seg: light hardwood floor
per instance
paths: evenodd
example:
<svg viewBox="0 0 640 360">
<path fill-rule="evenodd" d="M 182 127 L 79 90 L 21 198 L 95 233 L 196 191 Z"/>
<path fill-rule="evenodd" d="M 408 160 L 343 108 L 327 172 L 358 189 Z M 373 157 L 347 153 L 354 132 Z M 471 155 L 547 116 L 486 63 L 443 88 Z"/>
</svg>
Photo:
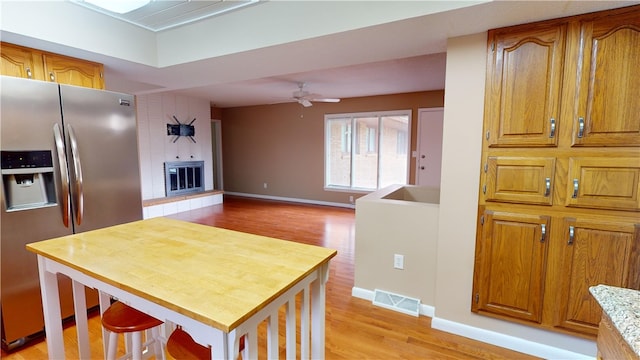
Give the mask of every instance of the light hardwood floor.
<svg viewBox="0 0 640 360">
<path fill-rule="evenodd" d="M 326 359 L 531 359 L 535 359 L 530 356 L 432 329 L 430 325 L 431 319 L 423 316 L 417 318 L 374 306 L 368 301 L 351 297 L 354 279 L 355 211 L 349 209 L 237 198 L 226 196 L 223 204 L 177 214 L 169 217 L 198 223 L 336 249 L 339 253 L 331 262 L 326 294 L 327 303 L 326 330 Z M 46 343 L 42 341 L 10 354 L 2 353 L 2 358 L 10 360 L 35 359 L 46 359 Z M 102 357 L 102 347 L 99 318 L 95 316 L 90 319 L 90 338 L 95 339 L 92 344 L 92 353 L 96 359 Z M 68 357 L 77 357 L 74 326 L 70 326 L 64 330 Z M 281 343 L 281 356 L 284 357 L 284 339 Z M 260 350 L 261 358 L 266 351 Z M 262 349 L 264 341 L 260 341 Z"/>
</svg>

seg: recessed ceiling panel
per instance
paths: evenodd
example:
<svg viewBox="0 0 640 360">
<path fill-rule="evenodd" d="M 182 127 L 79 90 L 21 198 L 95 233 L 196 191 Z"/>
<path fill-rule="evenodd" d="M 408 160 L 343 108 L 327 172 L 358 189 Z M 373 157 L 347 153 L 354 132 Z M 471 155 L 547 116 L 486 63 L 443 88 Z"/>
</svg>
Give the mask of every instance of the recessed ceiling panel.
<svg viewBox="0 0 640 360">
<path fill-rule="evenodd" d="M 70 0 L 74 3 L 147 29 L 153 31 L 161 31 L 214 16 L 250 5 L 258 3 L 258 0 L 236 0 L 232 1 L 216 0 L 212 1 L 168 0 L 156 0 L 138 9 L 122 14 L 116 13 L 99 7 L 82 0 Z"/>
</svg>

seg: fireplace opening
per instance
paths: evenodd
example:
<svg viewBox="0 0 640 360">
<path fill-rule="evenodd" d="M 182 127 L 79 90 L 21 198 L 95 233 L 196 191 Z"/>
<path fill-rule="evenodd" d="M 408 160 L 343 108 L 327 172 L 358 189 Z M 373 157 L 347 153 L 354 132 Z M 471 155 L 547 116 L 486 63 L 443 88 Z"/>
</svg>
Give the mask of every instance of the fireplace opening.
<svg viewBox="0 0 640 360">
<path fill-rule="evenodd" d="M 204 161 L 179 161 L 177 162 L 165 162 L 165 188 L 167 197 L 195 193 L 204 191 Z"/>
</svg>

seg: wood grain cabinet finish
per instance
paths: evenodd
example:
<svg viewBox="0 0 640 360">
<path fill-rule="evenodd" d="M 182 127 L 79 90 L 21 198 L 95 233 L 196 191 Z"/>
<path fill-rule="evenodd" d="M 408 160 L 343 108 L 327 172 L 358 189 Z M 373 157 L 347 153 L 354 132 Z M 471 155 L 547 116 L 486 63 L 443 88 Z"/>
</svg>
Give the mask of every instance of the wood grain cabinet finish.
<svg viewBox="0 0 640 360">
<path fill-rule="evenodd" d="M 0 43 L 0 74 L 9 76 L 27 78 L 39 80 L 44 80 L 42 63 L 40 60 L 39 54 L 36 54 L 29 49 L 6 43 Z"/>
<path fill-rule="evenodd" d="M 563 236 L 560 257 L 560 272 L 563 276 L 558 277 L 558 297 L 556 303 L 557 308 L 555 325 L 563 328 L 593 335 L 597 335 L 599 322 L 602 314 L 601 307 L 589 292 L 589 288 L 595 284 L 604 284 L 624 288 L 637 287 L 638 252 L 640 248 L 640 237 L 639 226 L 623 221 L 604 221 L 594 217 L 585 218 L 563 218 L 562 232 Z"/>
<path fill-rule="evenodd" d="M 640 146 L 640 104 L 638 100 L 640 92 L 640 16 L 636 13 L 632 12 L 613 17 L 603 17 L 579 23 L 580 43 L 575 61 L 580 64 L 577 73 L 577 101 L 576 112 L 574 116 L 573 145 L 578 146 Z"/>
<path fill-rule="evenodd" d="M 104 83 L 102 73 L 103 66 L 100 64 L 84 61 L 59 55 L 49 54 L 43 54 L 46 80 L 48 81 L 99 89 L 104 89 Z"/>
<path fill-rule="evenodd" d="M 596 157 L 580 158 L 571 157 L 569 161 L 569 180 L 567 190 L 567 206 L 594 208 L 640 210 L 640 159 L 631 157 L 626 158 L 614 157 L 604 159 Z"/>
<path fill-rule="evenodd" d="M 605 314 L 603 314 L 599 327 L 599 332 L 597 338 L 597 347 L 598 351 L 597 356 L 597 360 L 637 360 L 638 356 L 622 336 L 609 317 Z"/>
<path fill-rule="evenodd" d="M 103 66 L 102 64 L 64 56 L 29 48 L 6 43 L 0 43 L 0 74 L 8 76 L 27 78 L 32 79 L 93 88 L 98 89 L 104 89 Z"/>
<path fill-rule="evenodd" d="M 552 181 L 554 177 L 555 165 L 555 158 L 535 157 L 505 157 L 498 156 L 494 157 L 489 157 L 487 161 L 486 182 L 486 201 L 497 201 L 551 205 L 552 203 Z"/>
<path fill-rule="evenodd" d="M 513 29 L 492 31 L 489 58 L 488 79 L 491 85 L 487 111 L 488 128 L 486 134 L 489 146 L 493 147 L 510 146 L 555 146 L 557 142 L 556 129 L 559 114 L 561 83 L 564 57 L 566 25 L 550 27 L 533 27 L 518 31 Z"/>
<path fill-rule="evenodd" d="M 640 100 L 640 5 L 488 31 L 487 73 L 480 187 L 478 202 L 480 218 L 476 235 L 476 252 L 471 311 L 542 328 L 591 338 L 595 337 L 601 311 L 587 289 L 592 285 L 602 284 L 640 289 L 640 247 Z"/>
<path fill-rule="evenodd" d="M 478 255 L 482 260 L 478 272 L 477 290 L 475 291 L 474 310 L 481 312 L 486 311 L 537 323 L 541 321 L 542 300 L 544 281 L 544 271 L 546 264 L 547 243 L 546 239 L 550 224 L 550 220 L 548 216 L 487 211 L 482 215 L 482 237 L 478 243 L 480 250 Z"/>
</svg>

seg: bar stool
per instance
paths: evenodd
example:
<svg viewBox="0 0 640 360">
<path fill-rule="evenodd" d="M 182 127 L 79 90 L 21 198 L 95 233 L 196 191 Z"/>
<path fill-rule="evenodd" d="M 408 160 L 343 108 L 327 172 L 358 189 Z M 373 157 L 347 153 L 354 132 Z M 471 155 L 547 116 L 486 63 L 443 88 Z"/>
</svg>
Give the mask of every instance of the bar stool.
<svg viewBox="0 0 640 360">
<path fill-rule="evenodd" d="M 195 342 L 191 336 L 180 327 L 178 326 L 172 333 L 167 341 L 167 352 L 176 359 L 185 360 L 198 360 L 211 359 L 211 349 Z M 239 351 L 242 352 L 245 346 L 244 340 L 244 336 L 241 336 L 239 344 Z"/>
<path fill-rule="evenodd" d="M 108 333 L 108 343 L 106 359 L 111 360 L 116 359 L 118 334 L 132 334 L 131 351 L 121 358 L 127 358 L 131 357 L 134 360 L 142 360 L 143 350 L 153 344 L 154 348 L 153 352 L 157 358 L 165 359 L 163 348 L 160 335 L 159 327 L 164 322 L 124 304 L 120 301 L 116 301 L 102 314 L 102 324 Z M 142 342 L 142 332 L 150 330 L 152 336 L 148 336 L 144 344 Z"/>
</svg>

